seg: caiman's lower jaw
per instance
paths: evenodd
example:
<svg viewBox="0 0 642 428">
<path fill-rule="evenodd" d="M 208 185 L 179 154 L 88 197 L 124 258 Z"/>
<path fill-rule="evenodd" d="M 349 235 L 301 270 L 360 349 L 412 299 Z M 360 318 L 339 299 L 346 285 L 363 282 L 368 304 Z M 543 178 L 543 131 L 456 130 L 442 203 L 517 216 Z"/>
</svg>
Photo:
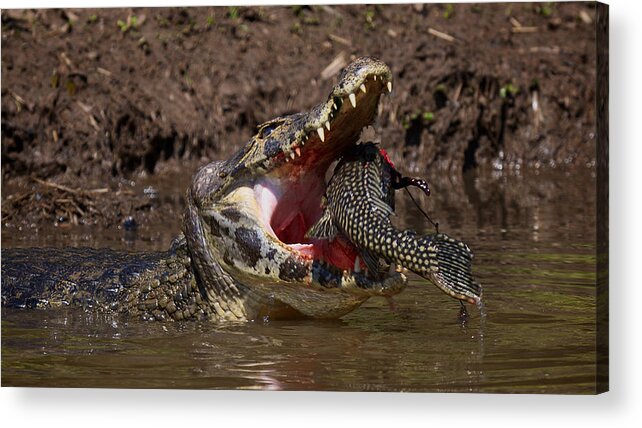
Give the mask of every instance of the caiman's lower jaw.
<svg viewBox="0 0 642 428">
<path fill-rule="evenodd" d="M 254 191 L 259 211 L 258 216 L 265 232 L 297 256 L 305 259 L 322 261 L 343 271 L 362 272 L 366 266 L 359 261 L 358 252 L 354 245 L 340 235 L 331 240 L 311 240 L 306 238 L 307 231 L 322 215 L 321 200 L 326 188 L 325 178 L 330 165 L 358 142 L 362 129 L 372 123 L 377 112 L 380 94 L 385 91 L 391 91 L 391 83 L 377 76 L 371 76 L 357 87 L 357 91 L 343 96 L 332 96 L 328 102 L 331 112 L 325 118 L 322 110 L 320 121 L 325 124 L 302 139 L 300 145 L 294 144 L 291 153 L 280 158 L 277 165 L 273 166 L 267 174 L 256 179 L 254 183 Z M 375 273 L 368 272 L 367 277 L 374 277 Z"/>
</svg>

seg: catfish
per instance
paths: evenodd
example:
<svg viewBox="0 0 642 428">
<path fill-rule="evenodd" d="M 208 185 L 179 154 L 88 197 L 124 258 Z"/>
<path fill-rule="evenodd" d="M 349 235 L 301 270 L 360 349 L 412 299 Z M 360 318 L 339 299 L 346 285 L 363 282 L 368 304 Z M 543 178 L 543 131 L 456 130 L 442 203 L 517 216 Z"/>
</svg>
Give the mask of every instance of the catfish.
<svg viewBox="0 0 642 428">
<path fill-rule="evenodd" d="M 385 152 L 372 142 L 357 145 L 339 161 L 329 182 L 322 203 L 323 214 L 307 233 L 308 238 L 334 240 L 340 233 L 355 246 L 359 254 L 355 261 L 355 271 L 365 268 L 376 274 L 386 268 L 385 264 L 400 265 L 430 281 L 449 296 L 470 303 L 480 303 L 482 294 L 481 286 L 473 279 L 472 268 L 473 254 L 468 245 L 443 233 L 421 235 L 410 229 L 398 230 L 390 221 L 395 209 L 394 199 L 396 190 L 411 185 L 419 187 L 428 195 L 430 190 L 424 180 L 401 176 Z"/>
</svg>

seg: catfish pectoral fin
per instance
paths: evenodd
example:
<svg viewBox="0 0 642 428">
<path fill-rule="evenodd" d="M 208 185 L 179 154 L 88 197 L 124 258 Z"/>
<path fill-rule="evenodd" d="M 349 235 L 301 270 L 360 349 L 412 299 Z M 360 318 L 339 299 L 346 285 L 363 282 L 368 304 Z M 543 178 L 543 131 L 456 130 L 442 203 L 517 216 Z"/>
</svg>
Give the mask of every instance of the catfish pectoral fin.
<svg viewBox="0 0 642 428">
<path fill-rule="evenodd" d="M 373 254 L 367 250 L 360 250 L 360 254 L 367 268 L 372 272 L 378 274 L 381 270 L 381 266 L 379 261 L 379 257 Z"/>
<path fill-rule="evenodd" d="M 305 236 L 308 238 L 324 239 L 331 240 L 337 235 L 338 231 L 337 227 L 334 223 L 329 209 L 327 209 L 322 216 L 308 231 Z"/>
</svg>

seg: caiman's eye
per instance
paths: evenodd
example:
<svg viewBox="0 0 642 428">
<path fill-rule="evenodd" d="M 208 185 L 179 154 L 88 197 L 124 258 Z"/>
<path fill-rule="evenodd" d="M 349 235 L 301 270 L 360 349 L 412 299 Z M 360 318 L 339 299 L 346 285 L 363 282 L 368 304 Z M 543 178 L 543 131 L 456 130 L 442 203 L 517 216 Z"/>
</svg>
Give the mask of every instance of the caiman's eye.
<svg viewBox="0 0 642 428">
<path fill-rule="evenodd" d="M 262 124 L 259 128 L 258 134 L 261 139 L 267 138 L 270 134 L 284 122 L 283 120 L 272 120 L 272 121 Z"/>
<path fill-rule="evenodd" d="M 272 132 L 278 125 L 279 124 L 270 124 L 262 129 L 261 132 L 261 137 L 264 138 L 268 137 Z"/>
</svg>

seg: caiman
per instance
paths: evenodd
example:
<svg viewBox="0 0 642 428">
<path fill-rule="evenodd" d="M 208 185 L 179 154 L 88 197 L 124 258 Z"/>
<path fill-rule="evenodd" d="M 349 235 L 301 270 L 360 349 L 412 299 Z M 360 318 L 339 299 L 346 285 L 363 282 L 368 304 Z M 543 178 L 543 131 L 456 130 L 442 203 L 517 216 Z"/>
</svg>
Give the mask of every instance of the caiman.
<svg viewBox="0 0 642 428">
<path fill-rule="evenodd" d="M 352 311 L 372 296 L 392 296 L 404 290 L 408 280 L 400 266 L 382 275 L 353 269 L 359 250 L 347 239 L 306 239 L 305 234 L 322 215 L 321 201 L 326 189 L 325 176 L 331 164 L 357 145 L 362 128 L 374 122 L 381 95 L 392 90 L 392 73 L 388 66 L 378 59 L 363 56 L 345 67 L 327 99 L 306 112 L 276 118 L 260 125 L 251 140 L 227 161 L 215 161 L 197 170 L 187 191 L 182 231 L 165 253 L 130 253 L 99 249 L 2 249 L 2 304 L 17 307 L 41 307 L 78 306 L 93 310 L 119 312 L 148 319 L 166 320 L 201 319 L 238 321 L 301 317 L 335 318 Z"/>
</svg>

